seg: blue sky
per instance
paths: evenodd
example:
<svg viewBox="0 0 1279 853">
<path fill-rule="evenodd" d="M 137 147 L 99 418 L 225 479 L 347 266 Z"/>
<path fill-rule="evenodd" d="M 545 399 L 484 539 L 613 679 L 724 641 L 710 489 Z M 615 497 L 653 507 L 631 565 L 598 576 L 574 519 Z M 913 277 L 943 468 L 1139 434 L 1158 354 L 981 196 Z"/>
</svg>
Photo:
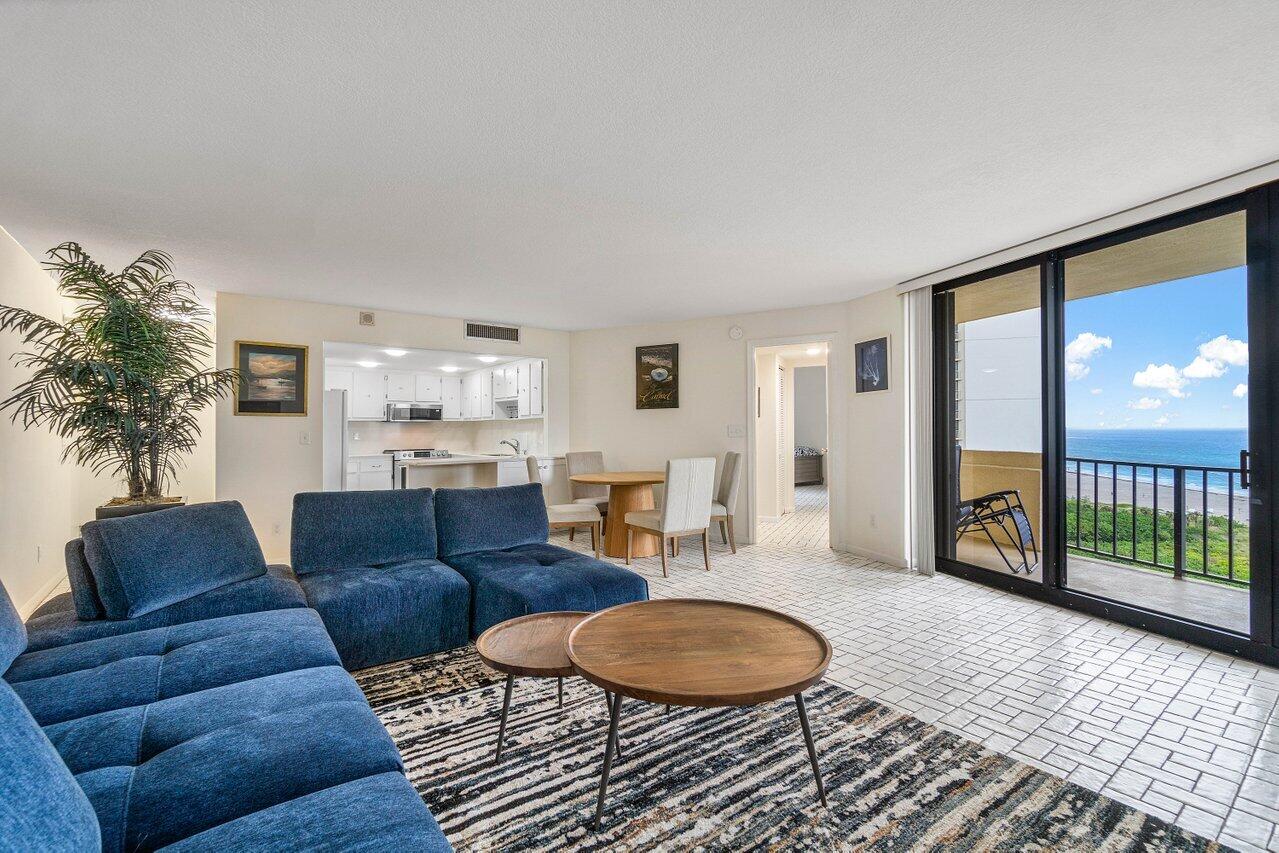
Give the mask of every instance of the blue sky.
<svg viewBox="0 0 1279 853">
<path fill-rule="evenodd" d="M 1068 428 L 1238 428 L 1247 427 L 1247 359 L 1246 270 L 1245 266 L 1194 277 L 1065 303 L 1065 339 L 1068 345 L 1066 398 Z"/>
</svg>

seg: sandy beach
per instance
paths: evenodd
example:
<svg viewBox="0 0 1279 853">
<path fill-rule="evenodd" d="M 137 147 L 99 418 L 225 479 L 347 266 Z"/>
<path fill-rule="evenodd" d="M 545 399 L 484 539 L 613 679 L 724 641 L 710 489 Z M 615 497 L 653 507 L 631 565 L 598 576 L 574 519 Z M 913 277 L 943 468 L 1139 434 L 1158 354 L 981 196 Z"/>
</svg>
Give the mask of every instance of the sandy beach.
<svg viewBox="0 0 1279 853">
<path fill-rule="evenodd" d="M 1228 515 L 1230 501 L 1227 495 L 1210 490 L 1207 494 L 1207 510 L 1210 515 Z M 1201 485 L 1187 483 L 1185 494 L 1186 512 L 1202 512 L 1204 494 Z M 1165 484 L 1162 475 L 1158 491 L 1158 503 L 1160 511 L 1172 511 L 1174 494 L 1170 473 Z M 1136 485 L 1136 506 L 1149 508 L 1153 506 L 1155 489 L 1152 483 L 1138 481 Z M 1247 496 L 1236 493 L 1234 497 L 1234 521 L 1247 524 L 1249 520 L 1249 500 Z M 1096 499 L 1103 506 L 1111 504 L 1112 481 L 1109 476 L 1098 476 Z M 1132 481 L 1120 478 L 1117 482 L 1117 503 L 1124 505 L 1133 503 Z M 1082 473 L 1079 479 L 1079 487 L 1085 500 L 1092 501 L 1094 497 L 1094 486 L 1092 473 Z M 1066 477 L 1066 495 L 1068 500 L 1075 498 L 1076 480 L 1072 471 Z"/>
</svg>

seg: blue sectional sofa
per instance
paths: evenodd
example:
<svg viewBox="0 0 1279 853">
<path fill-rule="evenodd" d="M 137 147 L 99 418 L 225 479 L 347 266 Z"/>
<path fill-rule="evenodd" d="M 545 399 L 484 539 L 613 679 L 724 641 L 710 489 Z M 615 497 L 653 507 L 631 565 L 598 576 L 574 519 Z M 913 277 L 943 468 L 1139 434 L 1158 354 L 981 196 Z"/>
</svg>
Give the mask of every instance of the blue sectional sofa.
<svg viewBox="0 0 1279 853">
<path fill-rule="evenodd" d="M 91 523 L 84 530 L 84 563 L 69 566 L 81 604 L 90 581 L 104 610 L 99 619 L 69 619 L 65 610 L 46 613 L 24 626 L 2 586 L 0 597 L 0 850 L 449 850 L 449 845 L 422 800 L 405 777 L 399 753 L 346 670 L 316 611 L 305 608 L 295 580 L 267 568 L 239 504 L 221 503 Z M 282 606 L 254 612 L 251 607 L 273 600 Z"/>
<path fill-rule="evenodd" d="M 236 501 L 204 504 L 88 523 L 66 550 L 71 593 L 58 597 L 23 624 L 0 585 L 0 850 L 347 850 L 449 850 L 442 832 L 403 772 L 399 753 L 346 670 L 458 646 L 499 621 L 537 611 L 598 609 L 648 597 L 645 579 L 630 571 L 547 543 L 547 519 L 540 484 L 491 489 L 298 494 L 294 500 L 293 568 L 267 565 L 244 511 Z"/>
<path fill-rule="evenodd" d="M 526 485 L 475 489 L 441 489 L 436 492 L 436 519 L 440 559 L 464 577 L 471 587 L 471 636 L 476 637 L 488 628 L 508 619 L 532 613 L 565 610 L 593 611 L 648 598 L 647 580 L 632 571 L 571 550 L 548 544 L 548 520 L 540 482 Z"/>
<path fill-rule="evenodd" d="M 459 647 L 468 641 L 471 587 L 457 573 L 438 561 L 434 496 L 429 488 L 407 490 L 299 493 L 294 498 L 290 557 L 309 604 L 319 612 L 348 670 Z"/>
</svg>

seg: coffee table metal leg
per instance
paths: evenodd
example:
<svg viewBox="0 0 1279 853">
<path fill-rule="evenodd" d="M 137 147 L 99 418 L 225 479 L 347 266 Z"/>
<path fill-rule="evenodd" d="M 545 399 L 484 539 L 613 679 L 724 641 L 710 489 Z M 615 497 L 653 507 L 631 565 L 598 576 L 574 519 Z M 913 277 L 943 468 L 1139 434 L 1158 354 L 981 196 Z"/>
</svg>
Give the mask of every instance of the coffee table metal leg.
<svg viewBox="0 0 1279 853">
<path fill-rule="evenodd" d="M 495 757 L 495 761 L 500 760 L 508 717 L 513 688 L 514 679 L 513 675 L 508 674 L 506 680 L 504 697 L 501 715 L 498 738 Z"/>
<path fill-rule="evenodd" d="M 620 693 L 612 695 L 610 702 L 610 720 L 596 810 L 593 826 L 594 830 L 599 831 L 605 797 L 614 752 L 617 745 L 617 732 L 622 701 L 622 697 Z"/>
<path fill-rule="evenodd" d="M 796 693 L 795 698 L 802 730 L 813 771 L 819 796 L 823 807 L 828 806 L 819 767 L 817 754 L 810 726 L 802 693 Z"/>
<path fill-rule="evenodd" d="M 608 708 L 611 716 L 612 709 L 613 694 L 609 691 L 605 690 L 604 693 L 606 700 L 606 707 Z M 622 757 L 622 752 L 620 748 L 620 734 L 617 739 L 616 748 L 616 757 L 620 760 Z"/>
<path fill-rule="evenodd" d="M 563 708 L 563 677 L 557 677 L 558 685 L 558 707 Z"/>
</svg>

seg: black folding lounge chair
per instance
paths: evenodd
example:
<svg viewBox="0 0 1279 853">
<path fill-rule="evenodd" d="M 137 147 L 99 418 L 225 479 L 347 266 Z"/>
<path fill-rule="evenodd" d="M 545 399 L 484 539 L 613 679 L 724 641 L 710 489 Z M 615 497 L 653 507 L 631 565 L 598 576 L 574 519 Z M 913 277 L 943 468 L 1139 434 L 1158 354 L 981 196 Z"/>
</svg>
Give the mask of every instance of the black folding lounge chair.
<svg viewBox="0 0 1279 853">
<path fill-rule="evenodd" d="M 956 527 L 956 539 L 978 528 L 986 535 L 1012 574 L 1016 574 L 1023 570 L 1028 574 L 1038 565 L 1038 553 L 1033 531 L 1018 490 L 1002 490 L 964 501 L 961 497 L 957 508 Z M 1021 561 L 1015 565 L 1009 558 L 994 531 L 999 531 L 1016 552 Z M 962 458 L 962 446 L 955 445 L 955 469 L 957 479 Z M 1029 558 L 1028 551 L 1033 557 L 1033 563 Z"/>
</svg>

